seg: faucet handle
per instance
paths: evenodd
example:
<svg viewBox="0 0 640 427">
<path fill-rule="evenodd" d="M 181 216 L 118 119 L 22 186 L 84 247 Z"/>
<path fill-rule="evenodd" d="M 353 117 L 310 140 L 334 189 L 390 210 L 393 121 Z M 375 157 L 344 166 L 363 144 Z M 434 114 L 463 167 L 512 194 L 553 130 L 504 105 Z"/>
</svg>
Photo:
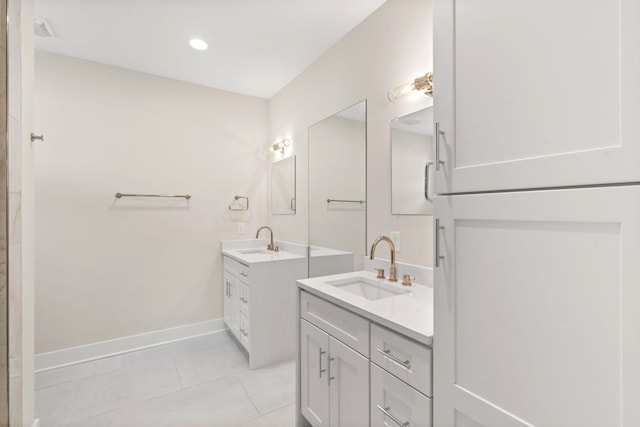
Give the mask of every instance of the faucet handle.
<svg viewBox="0 0 640 427">
<path fill-rule="evenodd" d="M 403 277 L 402 285 L 407 286 L 412 286 L 412 280 L 415 280 L 415 277 L 405 274 Z"/>
<path fill-rule="evenodd" d="M 377 272 L 377 276 L 375 276 L 379 279 L 385 279 L 385 273 L 384 268 L 377 268 L 373 270 Z"/>
<path fill-rule="evenodd" d="M 279 246 L 275 245 L 274 244 L 273 251 L 278 252 L 279 252 Z"/>
</svg>

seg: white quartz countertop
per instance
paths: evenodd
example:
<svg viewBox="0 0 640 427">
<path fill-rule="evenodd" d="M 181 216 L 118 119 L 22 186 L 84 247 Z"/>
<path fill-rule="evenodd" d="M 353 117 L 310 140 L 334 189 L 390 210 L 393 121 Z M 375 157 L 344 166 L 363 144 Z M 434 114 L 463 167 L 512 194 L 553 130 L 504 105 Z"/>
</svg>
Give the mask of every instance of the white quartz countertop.
<svg viewBox="0 0 640 427">
<path fill-rule="evenodd" d="M 305 256 L 283 250 L 275 251 L 269 251 L 262 249 L 258 252 L 253 252 L 259 250 L 256 248 L 245 248 L 241 249 L 228 249 L 222 250 L 222 254 L 230 257 L 244 264 L 250 264 L 286 260 L 305 258 Z"/>
<path fill-rule="evenodd" d="M 393 283 L 385 279 L 376 279 L 374 272 L 364 271 L 298 280 L 298 286 L 302 289 L 364 317 L 372 321 L 427 345 L 432 346 L 433 336 L 433 288 L 415 283 L 412 287 L 405 287 L 399 282 Z M 411 291 L 401 294 L 376 300 L 370 300 L 362 296 L 349 292 L 327 283 L 329 281 L 337 281 L 343 279 L 348 279 L 357 276 L 383 283 L 384 285 Z"/>
</svg>

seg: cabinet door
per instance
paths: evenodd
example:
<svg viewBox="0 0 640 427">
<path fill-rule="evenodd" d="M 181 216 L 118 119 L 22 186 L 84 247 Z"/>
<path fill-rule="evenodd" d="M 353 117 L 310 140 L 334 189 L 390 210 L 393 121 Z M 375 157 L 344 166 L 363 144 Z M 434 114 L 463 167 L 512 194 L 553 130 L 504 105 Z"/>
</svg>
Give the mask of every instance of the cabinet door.
<svg viewBox="0 0 640 427">
<path fill-rule="evenodd" d="M 369 360 L 334 338 L 330 336 L 329 358 L 328 362 L 330 407 L 330 427 L 369 427 Z"/>
<path fill-rule="evenodd" d="M 226 271 L 225 271 L 223 276 L 224 286 L 224 321 L 234 335 L 239 339 L 241 338 L 240 327 L 240 311 L 239 286 L 240 282 L 238 278 Z"/>
<path fill-rule="evenodd" d="M 300 404 L 302 414 L 313 427 L 329 426 L 329 378 L 327 370 L 329 343 L 329 335 L 304 320 L 300 319 Z"/>
<path fill-rule="evenodd" d="M 610 187 L 437 197 L 435 203 L 436 221 L 439 225 L 436 254 L 442 257 L 434 271 L 435 325 L 434 348 L 434 425 L 440 427 L 526 427 L 534 426 L 567 427 L 640 427 L 640 216 L 640 186 Z"/>
<path fill-rule="evenodd" d="M 223 306 L 224 316 L 224 321 L 227 326 L 231 330 L 233 330 L 232 313 L 232 302 L 230 290 L 231 282 L 233 280 L 233 276 L 225 270 L 223 274 L 223 288 L 224 302 Z"/>
<path fill-rule="evenodd" d="M 640 57 L 640 0 L 540 0 L 435 0 L 434 8 L 435 119 L 442 133 L 437 138 L 441 164 L 436 174 L 436 192 L 441 194 L 490 190 L 535 188 L 640 181 Z"/>
</svg>

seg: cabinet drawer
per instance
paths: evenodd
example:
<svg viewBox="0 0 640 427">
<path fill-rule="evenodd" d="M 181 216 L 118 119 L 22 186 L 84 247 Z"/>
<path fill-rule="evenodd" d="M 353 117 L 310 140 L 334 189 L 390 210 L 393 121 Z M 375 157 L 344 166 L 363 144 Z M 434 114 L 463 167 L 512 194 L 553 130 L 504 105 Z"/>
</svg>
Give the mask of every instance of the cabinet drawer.
<svg viewBox="0 0 640 427">
<path fill-rule="evenodd" d="M 378 325 L 371 324 L 371 360 L 381 367 L 428 396 L 432 396 L 432 349 Z"/>
<path fill-rule="evenodd" d="M 240 334 L 239 339 L 248 352 L 250 349 L 250 343 L 249 339 L 250 335 L 250 329 L 249 318 L 244 313 L 240 313 Z"/>
<path fill-rule="evenodd" d="M 239 277 L 244 281 L 248 282 L 249 278 L 249 274 L 250 270 L 248 266 L 231 258 L 227 256 L 224 256 L 224 262 L 223 260 L 224 269 Z"/>
<path fill-rule="evenodd" d="M 372 427 L 384 427 L 400 425 L 407 425 L 413 427 L 432 427 L 432 402 L 429 398 L 377 366 L 371 362 L 370 378 L 371 382 L 371 401 L 370 418 Z"/>
<path fill-rule="evenodd" d="M 300 313 L 301 317 L 338 339 L 363 355 L 369 358 L 369 321 L 357 315 L 315 296 L 303 291 L 302 290 L 300 298 Z"/>
<path fill-rule="evenodd" d="M 240 304 L 240 309 L 245 315 L 249 316 L 249 304 L 250 288 L 248 284 L 244 282 L 240 281 L 240 292 L 239 296 Z"/>
</svg>

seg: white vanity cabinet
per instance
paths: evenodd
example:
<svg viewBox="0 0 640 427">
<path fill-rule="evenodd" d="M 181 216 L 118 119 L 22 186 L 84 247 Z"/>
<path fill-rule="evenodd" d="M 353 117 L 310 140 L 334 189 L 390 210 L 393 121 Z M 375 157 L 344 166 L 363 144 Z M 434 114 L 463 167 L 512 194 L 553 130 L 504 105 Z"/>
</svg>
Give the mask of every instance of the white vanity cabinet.
<svg viewBox="0 0 640 427">
<path fill-rule="evenodd" d="M 434 4 L 434 119 L 442 133 L 434 136 L 441 164 L 436 174 L 435 191 L 440 194 L 512 189 L 539 188 L 640 181 L 640 79 L 640 4 L 639 0 L 549 1 L 478 0 L 474 1 L 436 0 Z"/>
<path fill-rule="evenodd" d="M 421 427 L 431 427 L 431 349 L 359 315 L 305 291 L 300 291 L 299 401 L 301 414 L 305 418 L 299 420 L 301 425 L 340 427 L 390 426 L 396 423 Z"/>
<path fill-rule="evenodd" d="M 265 262 L 242 262 L 228 255 L 223 255 L 224 320 L 230 331 L 249 355 L 249 364 L 251 369 L 257 368 L 295 357 L 296 351 L 296 326 L 291 320 L 295 315 L 296 280 L 306 277 L 307 272 L 306 259 L 303 255 L 297 257 L 286 255 L 287 259 L 281 259 Z"/>
</svg>

